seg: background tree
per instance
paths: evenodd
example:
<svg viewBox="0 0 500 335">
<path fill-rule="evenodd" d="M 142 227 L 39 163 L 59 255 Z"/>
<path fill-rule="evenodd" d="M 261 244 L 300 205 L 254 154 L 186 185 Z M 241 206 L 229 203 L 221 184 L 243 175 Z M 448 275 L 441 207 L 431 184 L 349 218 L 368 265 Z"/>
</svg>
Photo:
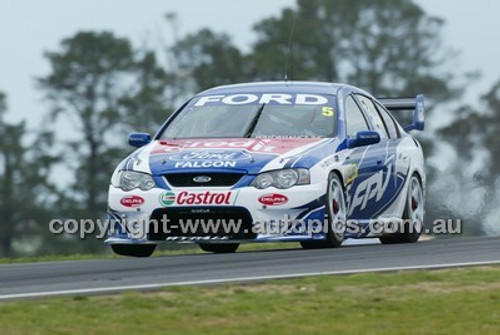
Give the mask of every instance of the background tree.
<svg viewBox="0 0 500 335">
<path fill-rule="evenodd" d="M 4 121 L 4 115 L 7 110 L 6 95 L 0 91 L 0 144 L 0 257 L 9 257 L 16 254 L 15 242 L 17 242 L 17 253 L 33 250 L 33 241 L 38 237 L 37 246 L 44 243 L 39 239 L 44 232 L 50 216 L 49 209 L 53 207 L 56 199 L 54 186 L 48 181 L 51 168 L 57 159 L 49 154 L 47 149 L 52 143 L 52 134 L 44 131 L 39 131 L 32 133 L 28 133 L 25 121 L 17 124 L 9 124 Z"/>
<path fill-rule="evenodd" d="M 125 112 L 121 121 L 127 124 L 131 131 L 140 131 L 154 133 L 173 110 L 166 98 L 164 93 L 166 89 L 170 84 L 172 76 L 167 74 L 165 70 L 161 68 L 157 62 L 155 53 L 147 50 L 142 57 L 135 61 L 131 73 L 136 82 L 130 86 L 129 91 L 124 94 L 120 99 L 120 105 L 124 107 Z"/>
<path fill-rule="evenodd" d="M 117 38 L 111 33 L 78 32 L 74 37 L 63 40 L 61 44 L 62 50 L 58 52 L 49 52 L 45 55 L 50 64 L 52 73 L 39 81 L 41 88 L 47 93 L 47 97 L 53 104 L 52 116 L 56 121 L 61 117 L 65 117 L 75 136 L 73 140 L 67 142 L 67 152 L 72 156 L 66 159 L 75 163 L 72 167 L 76 177 L 72 187 L 84 204 L 81 209 L 93 215 L 104 212 L 106 196 L 103 186 L 107 184 L 113 160 L 120 151 L 118 147 L 108 145 L 104 140 L 120 123 L 120 100 L 124 90 L 122 83 L 133 65 L 132 49 L 128 40 Z"/>
<path fill-rule="evenodd" d="M 162 92 L 166 77 L 164 72 L 157 67 L 154 54 L 148 53 L 136 60 L 136 53 L 127 39 L 115 37 L 111 32 L 80 32 L 75 35 L 62 41 L 60 50 L 56 52 L 49 52 L 45 55 L 51 65 L 51 74 L 39 80 L 39 85 L 52 105 L 51 117 L 59 126 L 64 125 L 67 130 L 71 129 L 72 139 L 64 143 L 67 166 L 74 174 L 74 180 L 71 186 L 73 202 L 66 210 L 68 216 L 75 218 L 94 218 L 103 216 L 106 206 L 107 189 L 111 174 L 115 166 L 126 154 L 124 131 L 141 128 L 148 129 L 163 121 L 166 115 L 161 116 L 160 120 L 154 119 L 164 113 L 169 113 L 162 107 Z M 100 242 L 94 243 L 83 243 L 86 252 L 101 248 Z"/>
<path fill-rule="evenodd" d="M 219 34 L 205 28 L 195 33 L 188 35 L 176 43 L 172 49 L 172 54 L 176 56 L 177 72 L 183 74 L 187 78 L 190 85 L 185 88 L 194 93 L 215 86 L 240 82 L 253 79 L 248 72 L 249 68 L 248 62 L 240 50 L 232 44 L 229 35 L 225 34 Z"/>
<path fill-rule="evenodd" d="M 444 66 L 450 55 L 444 52 L 441 42 L 442 19 L 428 15 L 416 4 L 410 0 L 383 0 L 371 1 L 355 0 L 349 1 L 297 0 L 297 9 L 284 9 L 279 17 L 271 17 L 256 24 L 254 28 L 258 35 L 253 54 L 256 69 L 261 71 L 260 79 L 282 79 L 284 59 L 288 46 L 289 36 L 293 26 L 293 51 L 292 56 L 293 74 L 294 80 L 317 80 L 331 82 L 347 82 L 365 89 L 378 96 L 415 94 L 422 91 L 427 92 L 435 102 L 441 102 L 456 96 L 458 92 L 449 83 L 453 76 Z"/>
</svg>

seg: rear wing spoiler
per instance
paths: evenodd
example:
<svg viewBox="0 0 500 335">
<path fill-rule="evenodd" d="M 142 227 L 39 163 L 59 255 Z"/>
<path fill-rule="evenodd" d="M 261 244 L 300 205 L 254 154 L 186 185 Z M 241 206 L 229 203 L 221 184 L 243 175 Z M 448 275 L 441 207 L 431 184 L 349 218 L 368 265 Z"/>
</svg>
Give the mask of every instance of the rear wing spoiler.
<svg viewBox="0 0 500 335">
<path fill-rule="evenodd" d="M 420 94 L 413 98 L 382 98 L 377 100 L 383 105 L 390 111 L 413 111 L 413 119 L 412 123 L 404 127 L 405 131 L 416 130 L 424 131 L 425 123 L 425 116 L 424 95 Z"/>
</svg>

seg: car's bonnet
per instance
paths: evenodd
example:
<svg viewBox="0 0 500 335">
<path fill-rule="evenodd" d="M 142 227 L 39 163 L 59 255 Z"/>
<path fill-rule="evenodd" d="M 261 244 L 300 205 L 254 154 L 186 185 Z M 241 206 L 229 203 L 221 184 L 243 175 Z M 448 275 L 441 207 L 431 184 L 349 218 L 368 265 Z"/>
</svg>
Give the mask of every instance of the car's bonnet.
<svg viewBox="0 0 500 335">
<path fill-rule="evenodd" d="M 146 150 L 149 152 L 149 168 L 153 174 L 158 175 L 169 173 L 212 171 L 240 171 L 245 173 L 254 174 L 267 170 L 282 168 L 288 164 L 310 154 L 316 157 L 319 153 L 314 153 L 317 148 L 323 147 L 323 144 L 330 143 L 333 139 L 309 138 L 293 138 L 265 139 L 243 138 L 222 139 L 202 139 L 162 140 L 151 143 Z M 333 145 L 331 149 L 327 151 L 334 151 Z"/>
</svg>

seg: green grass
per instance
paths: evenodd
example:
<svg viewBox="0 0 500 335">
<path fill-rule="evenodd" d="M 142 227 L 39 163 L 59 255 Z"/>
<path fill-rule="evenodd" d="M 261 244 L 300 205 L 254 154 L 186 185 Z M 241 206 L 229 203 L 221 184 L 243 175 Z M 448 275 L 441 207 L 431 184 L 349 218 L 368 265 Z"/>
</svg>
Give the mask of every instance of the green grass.
<svg viewBox="0 0 500 335">
<path fill-rule="evenodd" d="M 105 254 L 87 254 L 65 255 L 54 255 L 35 257 L 4 258 L 0 258 L 0 264 L 29 263 L 59 261 L 73 261 L 95 259 L 110 259 L 123 258 L 123 257 L 116 255 L 110 251 Z M 246 243 L 240 245 L 238 252 L 246 251 L 269 250 L 283 249 L 300 248 L 299 243 Z M 165 246 L 161 246 L 153 255 L 153 257 L 195 254 L 207 253 L 203 251 L 198 247 L 199 246 L 186 244 L 178 249 L 171 250 L 165 249 Z M 103 246 L 103 248 L 111 249 L 111 248 Z"/>
<path fill-rule="evenodd" d="M 129 292 L 117 295 L 85 297 L 81 296 L 0 303 L 0 334 L 16 334 L 284 334 L 500 334 L 500 267 L 484 267 L 434 271 L 419 271 L 395 273 L 313 277 L 240 285 L 173 287 L 150 293 Z"/>
</svg>

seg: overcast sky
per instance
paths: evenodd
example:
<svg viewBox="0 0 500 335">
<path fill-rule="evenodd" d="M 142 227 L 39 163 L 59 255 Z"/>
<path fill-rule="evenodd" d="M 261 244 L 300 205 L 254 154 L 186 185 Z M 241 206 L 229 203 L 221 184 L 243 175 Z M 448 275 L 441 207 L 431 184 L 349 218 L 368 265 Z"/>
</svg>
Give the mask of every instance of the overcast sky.
<svg viewBox="0 0 500 335">
<path fill-rule="evenodd" d="M 112 30 L 116 35 L 130 37 L 135 43 L 139 43 L 162 27 L 166 29 L 162 17 L 165 12 L 178 12 L 181 35 L 205 27 L 230 33 L 238 46 L 247 49 L 254 39 L 251 26 L 262 18 L 278 14 L 281 8 L 294 5 L 295 0 L 213 0 L 209 1 L 195 0 L 66 0 L 0 0 L 0 91 L 7 92 L 10 110 L 8 120 L 30 119 L 30 125 L 34 126 L 48 106 L 41 102 L 42 94 L 35 90 L 34 77 L 46 75 L 49 69 L 46 61 L 42 56 L 45 50 L 57 50 L 60 40 L 71 35 L 80 30 Z M 460 62 L 456 64 L 456 71 L 481 70 L 483 77 L 479 83 L 468 88 L 467 99 L 474 102 L 479 94 L 487 90 L 493 82 L 500 79 L 500 68 L 497 64 L 500 59 L 500 47 L 498 36 L 500 29 L 499 11 L 500 2 L 488 0 L 478 0 L 470 2 L 451 0 L 416 0 L 425 10 L 446 20 L 444 35 L 447 45 L 461 51 Z"/>
</svg>

